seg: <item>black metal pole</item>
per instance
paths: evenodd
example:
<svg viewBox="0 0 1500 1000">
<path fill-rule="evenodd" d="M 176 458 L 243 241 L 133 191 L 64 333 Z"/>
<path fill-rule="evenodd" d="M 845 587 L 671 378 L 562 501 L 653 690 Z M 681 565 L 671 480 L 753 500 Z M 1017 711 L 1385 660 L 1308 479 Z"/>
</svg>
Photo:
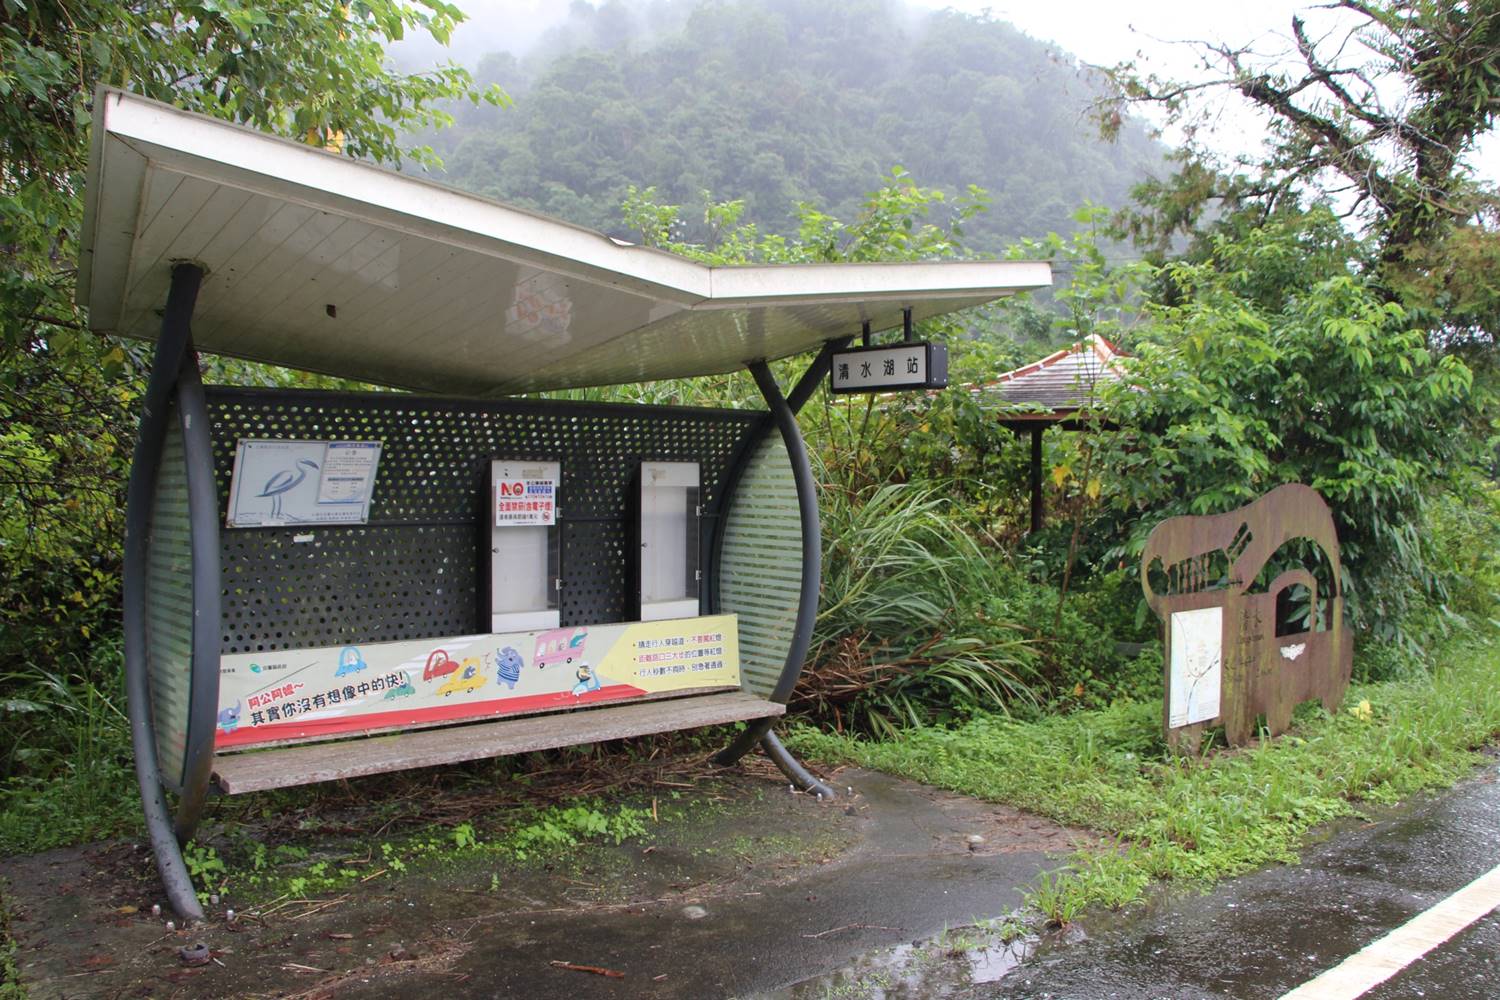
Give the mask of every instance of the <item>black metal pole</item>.
<svg viewBox="0 0 1500 1000">
<path fill-rule="evenodd" d="M 175 266 L 161 329 L 147 386 L 127 491 L 126 528 L 123 558 L 123 598 L 125 675 L 133 752 L 148 834 L 170 904 L 184 921 L 201 921 L 204 917 L 174 833 L 161 780 L 154 736 L 147 664 L 145 579 L 150 517 L 165 437 L 168 406 L 188 346 L 191 317 L 203 274 L 202 269 L 189 263 Z"/>
<path fill-rule="evenodd" d="M 804 374 L 789 399 L 783 396 L 765 361 L 754 362 L 748 367 L 765 399 L 786 447 L 798 498 L 802 540 L 802 575 L 797 616 L 791 643 L 783 669 L 770 699 L 783 704 L 789 699 L 807 657 L 815 624 L 821 575 L 821 540 L 817 496 L 810 461 L 791 401 L 803 406 L 827 373 L 836 344 L 828 344 Z M 775 720 L 763 720 L 750 726 L 714 759 L 721 764 L 731 764 L 759 743 L 792 781 L 822 797 L 834 797 L 834 791 L 807 772 L 774 737 L 767 741 Z"/>
<path fill-rule="evenodd" d="M 218 705 L 221 634 L 221 590 L 219 521 L 211 438 L 205 398 L 196 354 L 189 340 L 183 356 L 176 388 L 177 409 L 181 419 L 186 469 L 191 544 L 193 609 L 190 697 L 183 781 L 175 823 L 175 837 L 183 845 L 193 836 L 208 795 L 214 756 L 214 738 Z"/>
<path fill-rule="evenodd" d="M 1030 488 L 1030 532 L 1034 534 L 1041 530 L 1044 516 L 1042 486 L 1043 442 L 1044 425 L 1037 425 L 1031 429 Z"/>
<path fill-rule="evenodd" d="M 801 410 L 827 377 L 832 365 L 832 354 L 849 346 L 853 338 L 849 337 L 826 342 L 822 350 L 787 396 L 787 405 L 794 416 Z"/>
</svg>

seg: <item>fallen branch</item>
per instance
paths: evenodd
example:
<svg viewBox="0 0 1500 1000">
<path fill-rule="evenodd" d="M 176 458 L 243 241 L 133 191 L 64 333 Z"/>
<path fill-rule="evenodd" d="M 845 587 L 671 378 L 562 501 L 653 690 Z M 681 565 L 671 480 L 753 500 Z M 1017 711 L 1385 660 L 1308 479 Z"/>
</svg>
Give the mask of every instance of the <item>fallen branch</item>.
<svg viewBox="0 0 1500 1000">
<path fill-rule="evenodd" d="M 816 933 L 801 935 L 806 939 L 819 939 L 825 936 L 852 929 L 873 929 L 891 931 L 898 931 L 902 928 L 892 927 L 862 923 L 851 923 Z"/>
<path fill-rule="evenodd" d="M 555 968 L 588 973 L 611 978 L 625 978 L 625 973 L 620 971 L 601 967 L 575 964 L 556 960 L 552 960 L 548 964 Z"/>
</svg>

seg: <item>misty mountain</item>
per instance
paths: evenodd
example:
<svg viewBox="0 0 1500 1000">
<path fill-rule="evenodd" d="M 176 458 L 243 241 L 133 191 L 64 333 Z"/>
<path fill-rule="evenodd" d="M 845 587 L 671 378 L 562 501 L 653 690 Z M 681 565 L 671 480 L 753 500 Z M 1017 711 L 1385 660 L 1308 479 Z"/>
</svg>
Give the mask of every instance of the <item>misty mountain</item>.
<svg viewBox="0 0 1500 1000">
<path fill-rule="evenodd" d="M 1163 149 L 1140 127 L 1127 124 L 1116 144 L 1099 140 L 1086 112 L 1099 87 L 1071 57 L 991 17 L 915 8 L 889 0 L 679 0 L 593 5 L 575 0 L 560 21 L 529 39 L 522 55 L 498 47 L 477 61 L 479 81 L 500 83 L 512 94 L 513 108 L 456 108 L 457 123 L 431 138 L 445 162 L 447 183 L 605 231 L 621 232 L 619 205 L 629 185 L 658 187 L 660 200 L 697 207 L 705 190 L 715 199 L 744 198 L 747 219 L 770 231 L 791 233 L 798 201 L 847 219 L 895 165 L 903 166 L 917 183 L 958 192 L 975 183 L 993 196 L 992 209 L 967 227 L 972 246 L 994 251 L 1018 237 L 1071 229 L 1071 215 L 1084 201 L 1120 206 L 1132 185 L 1161 162 Z M 508 35 L 498 23 L 482 36 L 468 35 L 467 49 Z"/>
</svg>

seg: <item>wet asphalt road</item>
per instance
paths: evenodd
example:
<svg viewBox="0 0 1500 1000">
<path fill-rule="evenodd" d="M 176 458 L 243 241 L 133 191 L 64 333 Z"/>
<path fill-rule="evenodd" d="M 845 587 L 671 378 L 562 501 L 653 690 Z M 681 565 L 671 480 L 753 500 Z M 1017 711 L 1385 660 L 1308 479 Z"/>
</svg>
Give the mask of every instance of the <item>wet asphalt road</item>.
<svg viewBox="0 0 1500 1000">
<path fill-rule="evenodd" d="M 988 1000 L 1073 1000 L 1184 998 L 1273 999 L 1327 970 L 1500 863 L 1500 765 L 1492 764 L 1451 792 L 1416 799 L 1375 822 L 1338 829 L 1326 843 L 1306 850 L 1302 864 L 1268 869 L 1224 885 L 1210 895 L 1165 897 L 1142 913 L 1087 927 L 1087 941 L 1044 945 L 1029 962 L 996 983 L 970 987 L 955 995 Z M 1367 1000 L 1425 997 L 1465 1000 L 1500 999 L 1500 910 L 1492 912 L 1406 970 L 1364 995 Z"/>
</svg>

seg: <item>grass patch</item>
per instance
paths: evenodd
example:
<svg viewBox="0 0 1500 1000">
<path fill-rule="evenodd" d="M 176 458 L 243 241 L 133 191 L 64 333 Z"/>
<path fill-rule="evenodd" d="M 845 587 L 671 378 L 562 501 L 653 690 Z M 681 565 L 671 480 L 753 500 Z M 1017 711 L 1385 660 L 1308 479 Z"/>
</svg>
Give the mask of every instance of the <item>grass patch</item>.
<svg viewBox="0 0 1500 1000">
<path fill-rule="evenodd" d="M 849 762 L 1025 809 L 1063 823 L 1096 830 L 1119 843 L 1116 849 L 1079 850 L 1070 864 L 1035 884 L 1030 899 L 1052 922 L 1065 923 L 1090 904 L 1119 907 L 1137 898 L 1154 878 L 1202 886 L 1273 862 L 1293 862 L 1308 831 L 1335 818 L 1356 814 L 1360 803 L 1392 803 L 1420 789 L 1448 786 L 1479 762 L 1478 750 L 1500 733 L 1500 646 L 1492 639 L 1469 637 L 1446 647 L 1429 677 L 1352 687 L 1345 710 L 1336 715 L 1304 706 L 1289 734 L 1250 748 L 1180 758 L 1167 754 L 1161 741 L 1160 702 L 1123 702 L 1109 708 L 1027 722 L 986 714 L 958 727 L 909 729 L 898 739 L 874 741 L 799 728 L 786 740 L 797 752 L 826 761 Z"/>
<path fill-rule="evenodd" d="M 283 843 L 270 846 L 255 831 L 241 827 L 227 835 L 224 853 L 210 843 L 193 841 L 183 854 L 201 899 L 232 896 L 242 906 L 285 896 L 301 897 L 339 890 L 386 876 L 397 877 L 462 860 L 490 859 L 498 863 L 541 862 L 562 858 L 585 843 L 614 843 L 647 836 L 653 810 L 589 799 L 567 805 L 511 811 L 506 827 L 489 832 L 466 820 L 447 828 L 429 827 L 373 841 L 362 838 L 338 844 L 320 835 L 317 847 Z"/>
<path fill-rule="evenodd" d="M 9 739 L 0 749 L 0 856 L 34 852 L 126 833 L 140 826 L 139 796 L 132 761 L 118 639 L 96 641 L 88 659 L 65 655 L 60 663 L 26 663 L 0 671 L 0 726 Z"/>
<path fill-rule="evenodd" d="M 31 853 L 103 839 L 128 835 L 140 831 L 143 825 L 136 775 L 131 767 L 114 756 L 90 759 L 80 754 L 65 775 L 50 779 L 15 778 L 0 786 L 0 857 Z"/>
</svg>

